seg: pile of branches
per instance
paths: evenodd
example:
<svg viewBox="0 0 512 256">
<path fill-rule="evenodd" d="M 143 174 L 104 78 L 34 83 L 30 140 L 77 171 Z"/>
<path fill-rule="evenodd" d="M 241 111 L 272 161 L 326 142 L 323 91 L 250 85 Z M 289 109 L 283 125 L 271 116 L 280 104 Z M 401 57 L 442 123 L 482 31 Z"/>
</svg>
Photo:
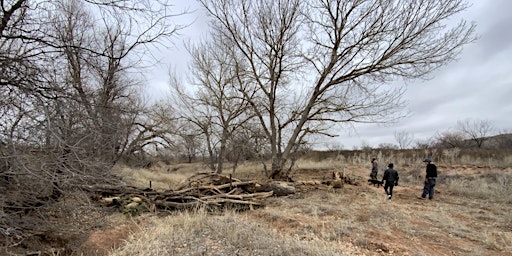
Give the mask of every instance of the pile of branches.
<svg viewBox="0 0 512 256">
<path fill-rule="evenodd" d="M 107 206 L 114 206 L 119 207 L 122 211 L 133 215 L 142 212 L 149 211 L 153 212 L 160 211 L 196 209 L 200 207 L 204 207 L 208 209 L 216 209 L 233 208 L 239 210 L 246 210 L 264 206 L 264 198 L 274 195 L 274 191 L 267 186 L 263 186 L 254 181 L 243 181 L 227 176 L 215 173 L 198 173 L 186 179 L 174 190 L 170 190 L 159 192 L 149 188 L 144 189 L 128 186 L 96 185 L 83 187 L 83 189 L 94 194 L 93 199 Z"/>
</svg>

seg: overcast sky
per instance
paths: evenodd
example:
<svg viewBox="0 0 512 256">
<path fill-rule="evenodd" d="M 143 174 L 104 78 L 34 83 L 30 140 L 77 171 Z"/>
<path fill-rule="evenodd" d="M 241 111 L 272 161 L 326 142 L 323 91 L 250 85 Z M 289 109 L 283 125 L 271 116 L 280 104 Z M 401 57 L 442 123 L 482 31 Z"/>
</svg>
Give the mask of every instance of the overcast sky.
<svg viewBox="0 0 512 256">
<path fill-rule="evenodd" d="M 335 140 L 330 139 L 329 146 L 337 144 L 345 149 L 351 149 L 359 147 L 363 144 L 375 147 L 382 143 L 397 144 L 393 133 L 404 131 L 414 136 L 415 140 L 425 140 L 433 137 L 436 133 L 454 130 L 458 120 L 487 120 L 496 128 L 496 132 L 512 132 L 512 16 L 510 12 L 512 8 L 512 0 L 475 0 L 470 2 L 474 5 L 462 14 L 466 20 L 476 22 L 477 26 L 476 32 L 479 38 L 476 42 L 465 46 L 462 53 L 458 59 L 435 73 L 431 74 L 432 79 L 425 81 L 420 80 L 409 82 L 407 91 L 404 99 L 407 103 L 407 108 L 410 113 L 408 117 L 402 119 L 397 123 L 384 125 L 368 124 L 356 126 L 357 132 L 340 130 L 340 136 Z M 197 40 L 206 35 L 208 31 L 204 12 L 196 9 L 200 8 L 196 1 L 178 0 L 175 5 L 179 10 L 188 8 L 197 12 L 182 18 L 185 22 L 196 21 L 181 33 L 174 48 L 161 53 L 167 56 L 158 69 L 153 69 L 149 76 L 151 85 L 149 95 L 162 95 L 168 92 L 167 80 L 170 68 L 182 74 L 186 71 L 188 57 L 180 42 L 190 40 Z M 324 142 L 318 142 L 320 146 Z"/>
</svg>

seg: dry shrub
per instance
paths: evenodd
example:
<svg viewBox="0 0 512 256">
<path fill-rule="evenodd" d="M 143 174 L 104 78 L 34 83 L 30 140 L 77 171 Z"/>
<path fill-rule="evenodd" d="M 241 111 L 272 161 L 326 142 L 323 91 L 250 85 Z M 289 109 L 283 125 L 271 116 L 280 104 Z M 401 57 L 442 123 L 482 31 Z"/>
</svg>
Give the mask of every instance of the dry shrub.
<svg viewBox="0 0 512 256">
<path fill-rule="evenodd" d="M 448 186 L 451 192 L 459 196 L 467 198 L 475 198 L 473 197 L 489 200 L 495 202 L 512 203 L 512 197 L 510 196 L 512 193 L 512 173 L 500 172 L 495 172 L 484 174 L 479 174 L 472 176 L 467 176 L 457 175 L 445 177 Z"/>
</svg>

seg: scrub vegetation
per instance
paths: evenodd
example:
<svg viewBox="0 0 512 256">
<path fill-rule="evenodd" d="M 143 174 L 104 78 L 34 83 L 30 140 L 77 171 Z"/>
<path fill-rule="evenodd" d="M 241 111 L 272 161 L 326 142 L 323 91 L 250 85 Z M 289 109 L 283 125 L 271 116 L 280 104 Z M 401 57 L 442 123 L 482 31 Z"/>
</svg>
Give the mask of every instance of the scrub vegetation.
<svg viewBox="0 0 512 256">
<path fill-rule="evenodd" d="M 332 157 L 325 153 L 315 152 L 298 160 L 295 185 L 298 191 L 290 196 L 267 198 L 266 207 L 244 212 L 229 210 L 212 213 L 200 208 L 194 211 L 172 212 L 165 216 L 147 213 L 130 220 L 120 221 L 133 226 L 132 233 L 122 233 L 124 242 L 113 248 L 92 246 L 86 249 L 105 255 L 505 255 L 512 252 L 512 218 L 508 213 L 512 208 L 512 171 L 509 160 L 495 161 L 498 166 L 438 162 L 439 176 L 435 200 L 418 200 L 422 187 L 424 166 L 418 158 L 416 162 L 407 162 L 408 153 L 404 153 L 400 158 L 386 158 L 382 163 L 392 161 L 403 164 L 395 164 L 401 178 L 392 200 L 387 200 L 382 187 L 375 187 L 366 183 L 371 165 L 366 155 L 377 152 L 360 152 L 340 162 L 341 154 Z M 117 170 L 130 182 L 144 184 L 149 179 L 160 178 L 167 181 L 201 170 L 201 165 L 183 165 L 174 173 L 167 173 L 168 166 L 162 165 L 151 170 L 138 170 L 119 166 Z M 320 182 L 330 177 L 332 171 L 340 171 L 357 180 L 357 185 L 345 184 L 342 188 L 332 189 Z M 237 170 L 236 176 L 266 178 L 250 163 Z M 363 164 L 348 163 L 359 161 L 368 162 Z M 102 240 L 110 239 L 107 234 Z M 381 179 L 383 170 L 378 173 Z"/>
</svg>

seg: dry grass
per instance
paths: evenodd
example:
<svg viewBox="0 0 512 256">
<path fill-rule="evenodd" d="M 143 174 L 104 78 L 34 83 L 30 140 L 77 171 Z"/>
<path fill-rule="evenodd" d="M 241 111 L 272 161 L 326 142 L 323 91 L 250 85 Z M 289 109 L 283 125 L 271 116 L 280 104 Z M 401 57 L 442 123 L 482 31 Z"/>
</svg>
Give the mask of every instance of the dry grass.
<svg viewBox="0 0 512 256">
<path fill-rule="evenodd" d="M 477 198 L 489 200 L 498 203 L 512 204 L 512 172 L 490 171 L 483 174 L 478 174 L 472 177 L 466 178 L 462 177 L 450 178 L 447 180 L 447 184 L 453 194 L 468 198 Z"/>
<path fill-rule="evenodd" d="M 140 217 L 145 223 L 139 230 L 131 235 L 121 247 L 112 251 L 110 255 L 508 255 L 512 254 L 512 218 L 510 214 L 512 207 L 512 169 L 480 168 L 476 169 L 470 166 L 439 166 L 440 178 L 437 188 L 438 192 L 434 201 L 417 199 L 422 189 L 421 180 L 423 165 L 401 169 L 400 186 L 395 187 L 395 194 L 392 200 L 386 200 L 383 189 L 367 185 L 365 181 L 369 170 L 367 166 L 343 166 L 337 161 L 318 162 L 307 160 L 298 163 L 297 180 L 321 179 L 334 170 L 343 170 L 361 183 L 357 186 L 347 185 L 340 189 L 330 190 L 323 185 L 311 186 L 299 185 L 299 192 L 289 197 L 269 198 L 265 208 L 242 213 L 228 211 L 212 215 L 200 209 L 194 212 L 176 212 L 166 217 L 147 215 Z M 150 179 L 162 189 L 170 189 L 192 172 L 205 170 L 197 166 L 181 167 L 169 173 L 166 167 L 159 170 L 131 170 L 124 167 L 117 171 L 134 184 L 146 184 Z M 239 168 L 234 175 L 248 177 L 263 177 L 261 167 L 252 164 Z"/>
<path fill-rule="evenodd" d="M 190 174 L 208 170 L 201 164 L 196 163 L 192 164 L 187 164 L 165 165 L 162 163 L 157 163 L 156 165 L 148 169 L 140 168 L 131 168 L 124 166 L 118 166 L 114 167 L 113 172 L 122 177 L 123 181 L 131 185 L 139 187 L 149 187 L 151 181 L 151 187 L 156 190 L 167 190 L 172 189 L 182 181 L 191 175 Z"/>
<path fill-rule="evenodd" d="M 111 254 L 112 256 L 133 255 L 342 255 L 341 250 L 329 246 L 327 242 L 320 240 L 305 242 L 296 237 L 280 233 L 267 224 L 258 222 L 244 214 L 238 214 L 231 212 L 225 212 L 219 215 L 208 215 L 203 210 L 192 213 L 186 212 L 174 214 L 164 218 L 150 217 L 151 227 L 140 233 L 131 236 L 126 245 Z"/>
</svg>

